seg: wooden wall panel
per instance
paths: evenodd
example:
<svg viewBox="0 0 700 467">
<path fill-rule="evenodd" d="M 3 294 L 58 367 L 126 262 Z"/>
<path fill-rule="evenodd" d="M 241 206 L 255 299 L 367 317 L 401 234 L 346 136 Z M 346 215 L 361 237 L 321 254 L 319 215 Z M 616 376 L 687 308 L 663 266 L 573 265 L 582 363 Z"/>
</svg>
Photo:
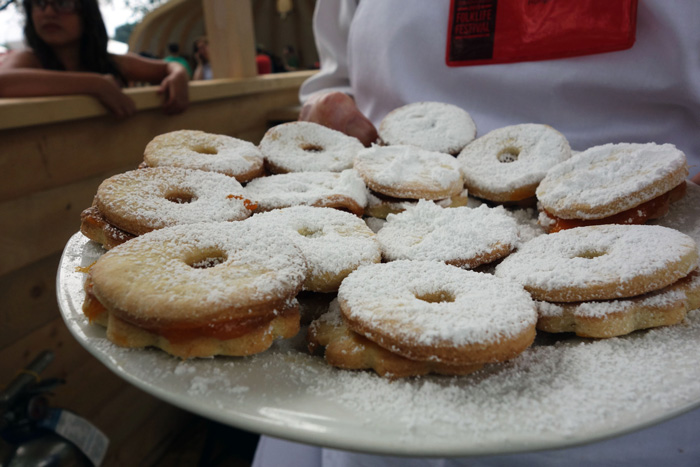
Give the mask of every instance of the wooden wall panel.
<svg viewBox="0 0 700 467">
<path fill-rule="evenodd" d="M 4 310 L 0 314 L 0 349 L 4 348 L 55 319 L 58 315 L 58 309 L 56 301 L 56 273 L 61 253 L 56 253 L 17 271 L 13 274 L 8 274 L 0 277 L 0 310 Z"/>
</svg>

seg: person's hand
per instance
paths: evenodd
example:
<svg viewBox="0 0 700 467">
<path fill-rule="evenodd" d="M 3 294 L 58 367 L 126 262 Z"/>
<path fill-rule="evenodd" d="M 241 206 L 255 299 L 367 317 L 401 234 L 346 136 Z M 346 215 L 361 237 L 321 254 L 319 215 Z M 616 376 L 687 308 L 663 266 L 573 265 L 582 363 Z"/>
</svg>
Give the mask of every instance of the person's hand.
<svg viewBox="0 0 700 467">
<path fill-rule="evenodd" d="M 120 118 L 124 118 L 133 115 L 136 111 L 136 107 L 134 101 L 128 96 L 124 94 L 118 82 L 114 76 L 110 74 L 100 75 L 100 84 L 97 89 L 96 96 L 104 106 L 108 108 L 113 114 Z"/>
<path fill-rule="evenodd" d="M 700 173 L 697 174 L 691 178 L 691 181 L 695 183 L 696 184 L 700 185 Z"/>
<path fill-rule="evenodd" d="M 353 98 L 341 92 L 316 93 L 306 101 L 302 108 L 299 119 L 301 121 L 308 121 L 320 124 L 357 138 L 367 147 L 378 139 L 377 131 L 372 122 L 363 115 L 357 107 Z"/>
<path fill-rule="evenodd" d="M 164 96 L 163 108 L 166 113 L 171 114 L 182 112 L 187 108 L 189 103 L 188 88 L 188 77 L 185 69 L 180 65 L 172 62 L 169 67 L 170 71 L 160 84 L 158 92 Z"/>
</svg>

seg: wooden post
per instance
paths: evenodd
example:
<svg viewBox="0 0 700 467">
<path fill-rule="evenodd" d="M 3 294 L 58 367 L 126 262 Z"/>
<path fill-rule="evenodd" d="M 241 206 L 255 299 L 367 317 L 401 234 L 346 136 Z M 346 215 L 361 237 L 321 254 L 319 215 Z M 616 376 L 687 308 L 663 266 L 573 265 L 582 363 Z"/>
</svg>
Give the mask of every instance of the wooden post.
<svg viewBox="0 0 700 467">
<path fill-rule="evenodd" d="M 206 34 L 208 38 L 211 65 L 214 78 L 249 78 L 257 75 L 257 69 L 255 59 L 255 39 L 251 0 L 202 0 Z"/>
</svg>

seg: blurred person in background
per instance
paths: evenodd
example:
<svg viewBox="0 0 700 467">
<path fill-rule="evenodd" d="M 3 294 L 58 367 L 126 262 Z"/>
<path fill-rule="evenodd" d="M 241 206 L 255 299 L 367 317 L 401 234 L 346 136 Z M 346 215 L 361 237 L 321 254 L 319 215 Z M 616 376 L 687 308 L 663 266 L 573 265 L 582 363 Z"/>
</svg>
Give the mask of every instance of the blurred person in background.
<svg viewBox="0 0 700 467">
<path fill-rule="evenodd" d="M 188 107 L 188 77 L 185 68 L 178 64 L 145 58 L 135 54 L 115 55 L 107 52 L 108 37 L 103 19 L 96 0 L 23 0 L 22 4 L 26 17 L 24 31 L 28 49 L 12 53 L 0 64 L 0 97 L 24 97 L 87 94 L 96 98 L 117 117 L 131 116 L 136 110 L 133 100 L 121 90 L 131 82 L 146 82 L 159 85 L 158 92 L 163 95 L 163 108 L 166 113 L 179 113 Z"/>
<path fill-rule="evenodd" d="M 179 54 L 180 50 L 179 44 L 175 43 L 169 43 L 168 46 L 168 54 L 163 60 L 167 62 L 175 62 L 181 64 L 186 70 L 189 77 L 191 78 L 193 74 L 192 69 L 187 59 Z"/>
<path fill-rule="evenodd" d="M 204 36 L 197 39 L 194 44 L 194 55 L 196 66 L 193 75 L 193 80 L 209 80 L 213 78 L 209 55 L 209 48 L 208 50 L 209 43 L 207 37 Z"/>
</svg>

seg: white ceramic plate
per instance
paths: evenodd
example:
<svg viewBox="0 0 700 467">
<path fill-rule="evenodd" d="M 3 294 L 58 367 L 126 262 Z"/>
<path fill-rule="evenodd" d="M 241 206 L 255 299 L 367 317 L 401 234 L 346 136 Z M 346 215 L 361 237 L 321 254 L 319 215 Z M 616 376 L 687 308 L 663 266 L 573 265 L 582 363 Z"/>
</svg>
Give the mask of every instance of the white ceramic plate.
<svg viewBox="0 0 700 467">
<path fill-rule="evenodd" d="M 75 339 L 116 374 L 150 394 L 189 411 L 243 429 L 290 440 L 336 448 L 382 454 L 429 456 L 451 456 L 499 454 L 567 447 L 612 437 L 654 424 L 700 406 L 700 313 L 692 312 L 686 324 L 600 341 L 538 337 L 536 344 L 512 362 L 492 366 L 477 375 L 456 378 L 426 377 L 390 382 L 371 373 L 336 370 L 305 351 L 303 336 L 277 343 L 271 350 L 253 357 L 241 358 L 222 357 L 182 361 L 155 349 L 122 349 L 108 342 L 102 327 L 89 324 L 81 311 L 84 274 L 76 268 L 89 265 L 103 253 L 101 247 L 77 233 L 68 242 L 57 274 L 58 301 L 64 319 Z M 700 187 L 690 184 L 687 196 L 659 223 L 686 232 L 700 242 Z"/>
</svg>

